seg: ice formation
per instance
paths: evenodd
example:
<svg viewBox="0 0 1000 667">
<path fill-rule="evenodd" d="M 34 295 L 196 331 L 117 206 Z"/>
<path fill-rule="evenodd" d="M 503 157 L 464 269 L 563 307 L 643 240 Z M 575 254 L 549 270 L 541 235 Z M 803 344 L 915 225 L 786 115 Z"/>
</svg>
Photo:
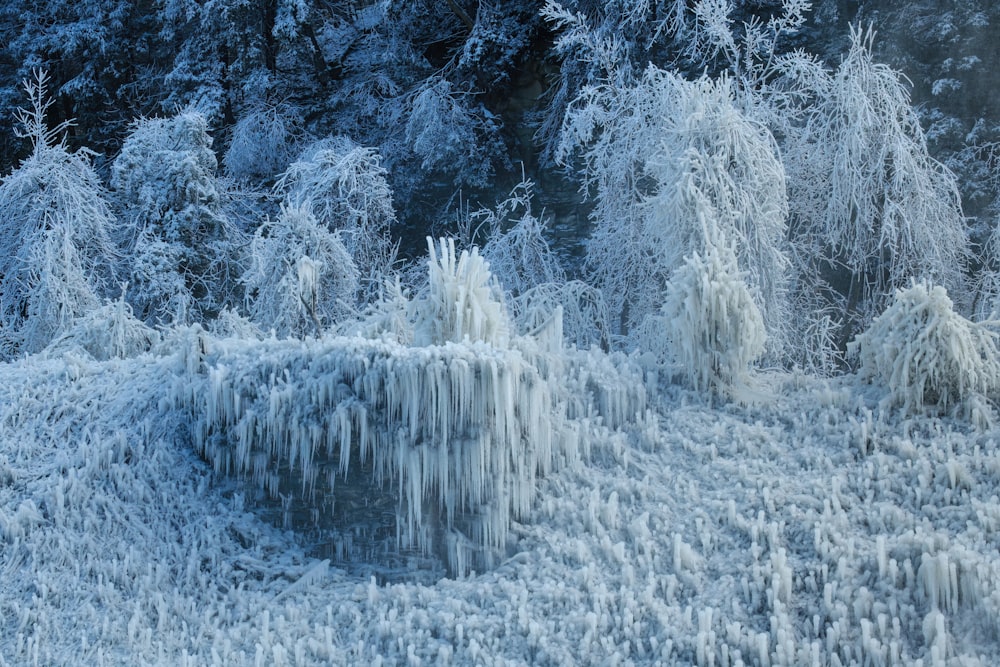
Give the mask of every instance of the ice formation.
<svg viewBox="0 0 1000 667">
<path fill-rule="evenodd" d="M 250 343 L 199 338 L 192 356 L 202 357 L 194 373 L 180 377 L 174 402 L 195 414 L 192 436 L 197 447 L 219 472 L 250 477 L 275 496 L 297 492 L 322 516 L 345 512 L 338 505 L 338 488 L 366 480 L 373 495 L 392 494 L 397 503 L 395 547 L 443 555 L 455 573 L 493 564 L 506 545 L 510 521 L 527 516 L 534 498 L 536 478 L 562 466 L 579 462 L 591 422 L 619 429 L 645 412 L 645 392 L 641 379 L 628 387 L 614 365 L 583 353 L 564 352 L 558 310 L 550 323 L 529 337 L 513 336 L 502 302 L 494 298 L 487 263 L 474 251 L 456 256 L 453 244 L 441 241 L 439 254 L 431 244 L 429 292 L 418 303 L 413 346 L 385 338 L 339 337 L 316 341 L 267 341 Z M 290 478 L 298 479 L 298 489 L 288 488 Z"/>
<path fill-rule="evenodd" d="M 319 343 L 273 342 L 222 350 L 209 358 L 205 385 L 186 401 L 199 417 L 193 436 L 204 454 L 220 472 L 249 476 L 277 494 L 283 474 L 301 476 L 301 493 L 326 511 L 334 511 L 337 484 L 371 460 L 374 489 L 386 485 L 400 497 L 399 547 L 441 550 L 440 537 L 428 533 L 426 514 L 443 512 L 449 560 L 453 567 L 476 560 L 460 551 L 470 542 L 450 532 L 459 528 L 488 564 L 494 551 L 505 545 L 510 519 L 526 515 L 533 497 L 535 477 L 559 463 L 578 459 L 577 443 L 569 436 L 552 381 L 517 350 L 500 350 L 481 343 L 415 347 L 358 338 L 339 338 Z"/>
<path fill-rule="evenodd" d="M 726 394 L 747 381 L 751 364 L 763 354 L 766 335 L 764 321 L 739 268 L 735 251 L 719 233 L 717 238 L 707 242 L 704 253 L 695 253 L 685 258 L 684 262 L 671 276 L 662 313 L 675 353 L 688 380 L 696 389 Z"/>
</svg>

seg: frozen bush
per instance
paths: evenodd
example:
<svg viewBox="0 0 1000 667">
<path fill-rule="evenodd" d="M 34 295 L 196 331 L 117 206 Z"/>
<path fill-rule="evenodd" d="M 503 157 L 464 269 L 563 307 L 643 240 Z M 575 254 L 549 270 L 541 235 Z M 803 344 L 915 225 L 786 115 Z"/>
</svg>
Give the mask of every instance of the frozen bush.
<svg viewBox="0 0 1000 667">
<path fill-rule="evenodd" d="M 858 360 L 858 377 L 880 385 L 889 391 L 888 402 L 908 412 L 918 412 L 929 406 L 944 411 L 964 405 L 967 399 L 993 394 L 1000 385 L 1000 355 L 997 350 L 996 335 L 982 324 L 972 322 L 956 313 L 944 287 L 915 283 L 906 289 L 897 291 L 894 300 L 849 347 Z"/>
<path fill-rule="evenodd" d="M 750 367 L 763 353 L 766 335 L 762 317 L 739 268 L 735 252 L 723 239 L 710 242 L 703 254 L 695 253 L 686 258 L 670 279 L 662 312 L 677 360 L 681 366 L 682 372 L 696 389 L 727 394 L 746 384 Z"/>
<path fill-rule="evenodd" d="M 570 280 L 537 284 L 513 299 L 512 308 L 515 319 L 521 331 L 526 332 L 534 330 L 545 323 L 558 308 L 562 314 L 562 327 L 566 342 L 581 349 L 586 349 L 594 345 L 607 348 L 611 339 L 608 311 L 601 291 L 580 280 Z"/>
<path fill-rule="evenodd" d="M 32 107 L 20 110 L 18 134 L 32 141 L 32 154 L 0 183 L 0 359 L 39 351 L 72 322 L 100 305 L 100 295 L 110 276 L 117 254 L 110 237 L 115 218 L 105 200 L 105 192 L 90 163 L 90 153 L 85 150 L 70 152 L 60 136 L 70 124 L 64 123 L 50 130 L 45 123 L 45 114 L 51 103 L 46 94 L 47 75 L 37 71 L 34 79 L 24 83 Z"/>
<path fill-rule="evenodd" d="M 264 223 L 256 232 L 251 242 L 248 271 L 243 275 L 252 321 L 264 330 L 273 330 L 281 337 L 310 334 L 319 335 L 337 321 L 352 313 L 358 289 L 358 272 L 353 260 L 341 241 L 339 232 L 333 232 L 316 220 L 307 202 L 294 206 L 283 206 L 278 219 Z"/>
<path fill-rule="evenodd" d="M 434 242 L 428 237 L 429 257 L 429 281 L 426 294 L 415 303 L 416 322 L 414 340 L 417 345 L 439 345 L 447 342 L 480 341 L 499 347 L 505 346 L 510 334 L 510 324 L 499 287 L 495 284 L 487 262 L 478 254 L 478 249 L 464 250 L 457 257 L 453 239 L 440 239 L 440 253 L 436 250 Z"/>
<path fill-rule="evenodd" d="M 121 359 L 135 356 L 151 349 L 159 340 L 159 333 L 134 317 L 131 307 L 125 300 L 123 292 L 122 298 L 106 304 L 74 320 L 65 333 L 56 338 L 46 349 L 46 353 L 58 355 L 70 350 L 81 349 L 97 360 Z"/>
<path fill-rule="evenodd" d="M 565 281 L 566 277 L 558 258 L 551 249 L 545 235 L 547 231 L 544 221 L 533 214 L 531 208 L 533 183 L 526 180 L 516 186 L 507 199 L 501 202 L 495 211 L 482 211 L 477 217 L 481 225 L 488 225 L 488 239 L 482 250 L 483 257 L 488 260 L 497 279 L 512 295 L 519 296 L 538 285 Z"/>
</svg>

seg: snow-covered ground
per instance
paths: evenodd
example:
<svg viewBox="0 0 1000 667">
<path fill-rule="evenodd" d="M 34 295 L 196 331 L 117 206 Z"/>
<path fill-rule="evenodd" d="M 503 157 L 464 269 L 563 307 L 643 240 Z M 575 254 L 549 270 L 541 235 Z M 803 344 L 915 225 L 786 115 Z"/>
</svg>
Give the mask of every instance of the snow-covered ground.
<svg viewBox="0 0 1000 667">
<path fill-rule="evenodd" d="M 826 381 L 788 375 L 767 376 L 753 405 L 711 405 L 704 397 L 667 386 L 650 399 L 654 411 L 593 445 L 589 458 L 540 478 L 530 513 L 512 524 L 503 562 L 489 571 L 435 581 L 358 575 L 358 567 L 311 558 L 308 539 L 262 521 L 239 486 L 213 474 L 190 445 L 183 414 L 172 406 L 170 379 L 184 373 L 185 358 L 177 354 L 98 362 L 69 354 L 0 366 L 0 665 L 676 665 L 1000 665 L 1000 432 L 945 418 L 903 416 L 877 407 L 881 394 L 850 377 Z"/>
</svg>

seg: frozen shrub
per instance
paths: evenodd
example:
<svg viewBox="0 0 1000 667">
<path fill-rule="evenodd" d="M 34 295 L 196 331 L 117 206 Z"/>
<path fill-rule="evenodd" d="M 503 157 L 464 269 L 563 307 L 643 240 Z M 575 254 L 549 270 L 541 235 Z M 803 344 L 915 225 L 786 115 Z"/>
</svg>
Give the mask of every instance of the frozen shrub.
<svg viewBox="0 0 1000 667">
<path fill-rule="evenodd" d="M 526 180 L 516 186 L 508 198 L 500 203 L 495 211 L 482 211 L 480 224 L 488 225 L 489 237 L 482 250 L 482 254 L 489 262 L 494 274 L 505 289 L 516 297 L 539 285 L 565 281 L 566 277 L 558 258 L 551 249 L 545 235 L 547 230 L 544 221 L 534 215 L 531 209 L 533 183 Z"/>
<path fill-rule="evenodd" d="M 296 206 L 283 206 L 277 220 L 265 222 L 256 232 L 252 241 L 248 269 L 243 278 L 247 293 L 252 320 L 264 330 L 274 330 L 280 337 L 293 336 L 300 337 L 308 333 L 317 335 L 352 312 L 358 289 L 358 272 L 353 260 L 341 241 L 339 232 L 333 232 L 316 220 L 307 202 Z"/>
<path fill-rule="evenodd" d="M 962 405 L 968 399 L 991 394 L 1000 386 L 1000 357 L 996 344 L 996 335 L 981 324 L 972 322 L 956 313 L 944 288 L 923 283 L 916 283 L 904 290 L 898 290 L 893 301 L 849 347 L 859 362 L 858 374 L 861 379 L 880 384 L 888 390 L 890 403 L 909 412 L 917 412 L 929 406 L 945 411 Z"/>
<path fill-rule="evenodd" d="M 543 283 L 536 285 L 512 299 L 512 308 L 515 319 L 522 332 L 530 332 L 547 322 L 556 309 L 561 310 L 563 332 L 566 342 L 581 349 L 586 349 L 594 345 L 607 348 L 611 337 L 607 308 L 601 291 L 580 280 L 569 280 Z"/>
<path fill-rule="evenodd" d="M 75 349 L 81 349 L 97 360 L 121 359 L 135 356 L 151 349 L 159 340 L 159 333 L 134 317 L 131 307 L 126 303 L 123 292 L 122 297 L 114 302 L 110 302 L 74 320 L 68 330 L 53 341 L 46 349 L 47 354 L 56 354 Z"/>
<path fill-rule="evenodd" d="M 735 252 L 732 247 L 723 241 L 718 240 L 708 244 L 704 254 L 694 253 L 675 271 L 668 284 L 666 298 L 662 311 L 664 323 L 683 373 L 696 389 L 726 394 L 746 383 L 750 367 L 763 353 L 766 335 L 761 314 L 739 269 Z"/>
<path fill-rule="evenodd" d="M 404 287 L 398 274 L 392 280 L 386 279 L 380 297 L 365 308 L 354 322 L 349 322 L 344 333 L 351 333 L 367 338 L 385 338 L 401 344 L 410 344 L 413 338 L 412 305 L 408 296 L 408 291 Z"/>
<path fill-rule="evenodd" d="M 340 231 L 344 243 L 360 272 L 362 300 L 367 301 L 375 298 L 393 261 L 394 251 L 389 235 L 390 228 L 397 222 L 386 171 L 375 149 L 358 146 L 344 136 L 313 142 L 281 176 L 274 188 L 291 205 L 308 203 L 317 220 L 331 231 Z"/>
<path fill-rule="evenodd" d="M 453 239 L 440 239 L 440 255 L 436 250 L 433 241 L 428 237 L 429 257 L 429 280 L 426 295 L 416 303 L 415 343 L 419 345 L 439 345 L 447 342 L 480 341 L 499 347 L 505 346 L 510 334 L 510 324 L 502 298 L 489 270 L 489 264 L 479 254 L 475 247 L 456 256 Z"/>
<path fill-rule="evenodd" d="M 47 76 L 39 71 L 33 80 L 24 83 L 32 106 L 18 114 L 20 136 L 30 139 L 34 147 L 29 157 L 0 183 L 0 359 L 39 351 L 76 319 L 100 305 L 99 296 L 117 258 L 110 236 L 114 218 L 106 202 L 104 189 L 90 164 L 90 153 L 85 150 L 70 152 L 59 136 L 68 126 L 67 122 L 49 130 L 45 123 L 45 113 L 51 104 L 46 95 Z"/>
<path fill-rule="evenodd" d="M 125 242 L 132 261 L 130 299 L 139 318 L 145 321 L 160 322 L 211 317 L 225 306 L 233 283 L 229 271 L 232 261 L 232 242 L 239 236 L 223 213 L 216 177 L 217 164 L 205 117 L 189 110 L 170 118 L 143 119 L 137 122 L 112 167 L 112 184 L 121 199 L 132 232 Z"/>
</svg>

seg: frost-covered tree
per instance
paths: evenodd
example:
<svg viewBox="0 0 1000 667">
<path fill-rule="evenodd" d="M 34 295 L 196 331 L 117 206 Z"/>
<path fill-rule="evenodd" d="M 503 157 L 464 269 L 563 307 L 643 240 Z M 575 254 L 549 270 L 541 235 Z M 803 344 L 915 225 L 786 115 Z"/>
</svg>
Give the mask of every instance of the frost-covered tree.
<svg viewBox="0 0 1000 667">
<path fill-rule="evenodd" d="M 649 63 L 691 79 L 704 75 L 728 74 L 741 97 L 745 95 L 761 100 L 760 92 L 783 70 L 782 59 L 805 22 L 811 4 L 805 0 L 776 0 L 772 2 L 757 2 L 752 0 L 614 0 L 607 2 L 596 0 L 548 0 L 542 10 L 543 15 L 557 33 L 553 51 L 561 57 L 559 77 L 549 100 L 539 134 L 547 156 L 556 157 L 561 139 L 560 127 L 566 111 L 583 90 L 592 85 L 627 85 L 638 78 Z"/>
<path fill-rule="evenodd" d="M 17 134 L 31 142 L 33 152 L 0 183 L 0 359 L 40 350 L 77 318 L 98 307 L 103 290 L 112 273 L 117 256 L 111 238 L 114 217 L 106 201 L 104 189 L 90 162 L 92 154 L 88 150 L 69 151 L 63 136 L 69 124 L 62 123 L 52 128 L 46 126 L 45 115 L 52 102 L 47 96 L 47 75 L 39 70 L 24 84 L 31 106 L 19 111 Z"/>
<path fill-rule="evenodd" d="M 684 257 L 703 248 L 709 235 L 720 232 L 734 244 L 741 271 L 745 271 L 774 346 L 785 340 L 788 323 L 784 317 L 787 261 L 785 250 L 787 206 L 784 169 L 770 131 L 741 112 L 734 102 L 732 84 L 728 79 L 686 81 L 675 74 L 650 66 L 639 81 L 627 86 L 606 85 L 587 88 L 571 108 L 564 123 L 561 151 L 564 160 L 575 150 L 582 152 L 584 183 L 595 195 L 594 230 L 588 245 L 587 261 L 591 274 L 620 320 L 619 333 L 625 334 L 659 310 L 670 274 L 683 263 Z"/>
<path fill-rule="evenodd" d="M 883 307 L 892 293 L 913 278 L 927 279 L 961 294 L 968 249 L 961 205 L 954 176 L 928 154 L 925 137 L 898 72 L 873 61 L 871 53 L 872 33 L 854 32 L 850 49 L 840 66 L 828 77 L 811 80 L 815 102 L 808 107 L 806 122 L 785 140 L 793 232 L 796 244 L 812 249 L 801 272 L 824 272 L 840 295 L 840 310 L 846 319 L 842 343 L 848 339 L 857 322 L 862 325 Z"/>
<path fill-rule="evenodd" d="M 272 330 L 281 337 L 291 336 L 318 335 L 353 311 L 358 288 L 358 272 L 352 259 L 340 239 L 340 234 L 319 223 L 306 203 L 291 207 L 283 206 L 277 220 L 265 222 L 256 232 L 251 242 L 249 265 L 242 279 L 246 287 L 252 321 L 265 331 Z"/>
<path fill-rule="evenodd" d="M 394 250 L 389 234 L 396 221 L 391 189 L 386 179 L 387 173 L 375 149 L 358 146 L 346 137 L 339 136 L 318 141 L 307 147 L 299 157 L 281 176 L 274 189 L 291 205 L 308 204 L 319 222 L 331 231 L 338 231 L 360 272 L 362 300 L 367 301 L 376 297 L 393 262 Z"/>
<path fill-rule="evenodd" d="M 217 163 L 205 116 L 193 111 L 186 111 L 172 117 L 145 119 L 137 122 L 112 167 L 112 185 L 118 194 L 128 226 L 124 242 L 131 260 L 129 277 L 130 300 L 140 320 L 153 322 L 198 320 L 212 317 L 231 300 L 229 293 L 236 283 L 233 243 L 240 235 L 224 214 L 216 175 Z"/>
<path fill-rule="evenodd" d="M 471 94 L 459 90 L 446 79 L 438 77 L 427 80 L 415 94 L 406 126 L 406 142 L 421 161 L 421 168 L 427 171 L 438 170 L 454 174 L 455 183 L 483 186 L 492 174 L 492 166 L 481 136 L 497 132 L 497 119 L 483 107 L 473 102 Z"/>
<path fill-rule="evenodd" d="M 274 178 L 286 168 L 296 155 L 303 135 L 302 122 L 293 109 L 286 106 L 260 106 L 246 110 L 233 127 L 223 162 L 227 174 L 234 178 L 260 181 Z"/>
</svg>

